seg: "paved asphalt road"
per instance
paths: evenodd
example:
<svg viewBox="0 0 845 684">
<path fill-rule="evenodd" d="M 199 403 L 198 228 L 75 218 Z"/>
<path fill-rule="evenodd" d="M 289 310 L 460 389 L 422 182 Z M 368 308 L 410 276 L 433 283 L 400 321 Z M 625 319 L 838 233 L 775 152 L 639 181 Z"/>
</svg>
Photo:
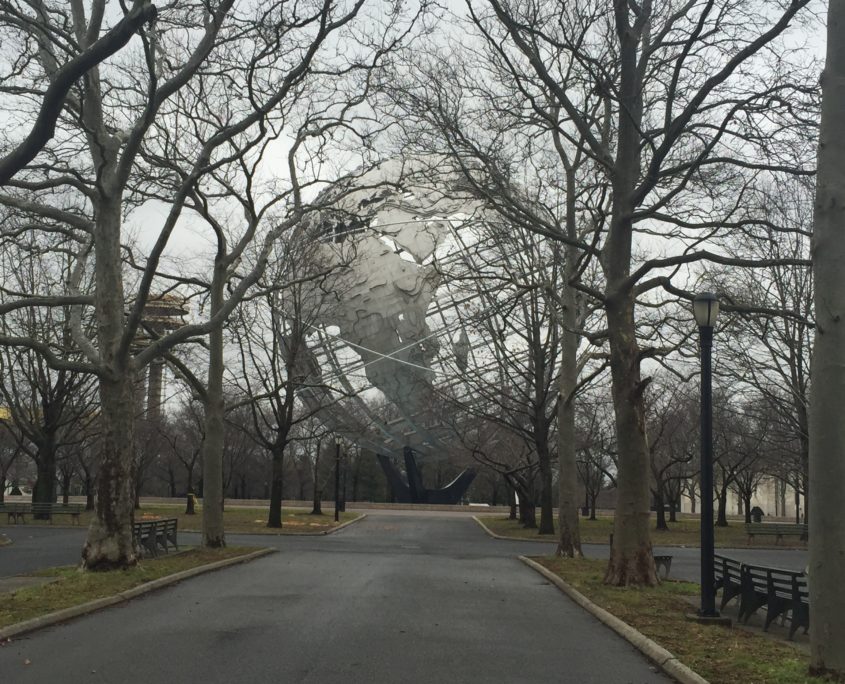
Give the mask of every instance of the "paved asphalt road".
<svg viewBox="0 0 845 684">
<path fill-rule="evenodd" d="M 362 682 L 499 682 L 648 683 L 667 682 L 643 657 L 481 532 L 474 522 L 466 519 L 374 515 L 338 534 L 321 538 L 274 538 L 282 552 L 254 562 L 206 575 L 119 606 L 11 642 L 0 648 L 0 678 L 4 682 L 145 682 L 300 682 L 307 683 Z"/>
<path fill-rule="evenodd" d="M 260 543 L 278 547 L 280 552 L 260 560 L 202 576 L 142 598 L 8 643 L 0 649 L 0 682 L 87 682 L 272 682 L 334 683 L 498 682 L 647 683 L 668 681 L 633 649 L 513 557 L 519 553 L 544 554 L 550 545 L 491 540 L 466 517 L 393 515 L 380 513 L 329 537 L 230 537 L 230 543 Z M 2 529 L 16 543 L 0 550 L 0 577 L 40 566 L 76 562 L 84 531 L 16 527 Z M 672 549 L 674 576 L 697 575 L 697 549 Z M 764 563 L 768 557 L 790 567 L 804 564 L 801 552 L 744 551 Z M 607 555 L 606 547 L 589 547 L 589 555 Z"/>
</svg>

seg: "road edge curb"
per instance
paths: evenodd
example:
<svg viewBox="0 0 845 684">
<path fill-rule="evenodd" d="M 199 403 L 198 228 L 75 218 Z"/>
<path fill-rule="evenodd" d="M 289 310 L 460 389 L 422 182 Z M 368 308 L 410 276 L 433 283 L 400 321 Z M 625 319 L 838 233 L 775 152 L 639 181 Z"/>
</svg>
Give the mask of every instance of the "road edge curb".
<svg viewBox="0 0 845 684">
<path fill-rule="evenodd" d="M 333 534 L 345 528 L 361 521 L 367 517 L 367 513 L 362 513 L 361 515 L 338 526 L 329 530 L 319 533 L 324 536 Z M 316 535 L 308 535 L 304 534 L 299 536 L 318 536 Z M 296 536 L 298 535 L 289 535 L 292 536 Z"/>
<path fill-rule="evenodd" d="M 472 517 L 490 537 L 501 540 L 522 542 L 523 541 L 535 543 L 553 544 L 558 541 L 556 537 L 548 539 L 514 537 L 499 535 L 488 528 L 477 515 L 473 515 Z"/>
<path fill-rule="evenodd" d="M 673 654 L 631 626 L 596 604 L 548 569 L 527 557 L 521 555 L 517 558 L 547 579 L 571 599 L 623 638 L 653 662 L 665 673 L 681 684 L 709 684 L 709 682 L 683 663 Z"/>
<path fill-rule="evenodd" d="M 76 606 L 72 606 L 58 611 L 0 628 L 0 642 L 47 627 L 67 621 L 112 606 L 177 583 L 186 579 L 230 566 L 250 561 L 279 551 L 274 548 L 264 548 L 251 553 L 203 565 L 159 578 L 120 592 L 114 595 L 93 600 Z"/>
</svg>

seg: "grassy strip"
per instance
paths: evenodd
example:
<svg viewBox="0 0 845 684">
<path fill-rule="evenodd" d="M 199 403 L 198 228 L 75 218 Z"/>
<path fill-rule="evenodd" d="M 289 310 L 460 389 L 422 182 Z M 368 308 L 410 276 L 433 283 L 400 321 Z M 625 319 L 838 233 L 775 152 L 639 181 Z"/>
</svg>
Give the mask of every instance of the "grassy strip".
<svg viewBox="0 0 845 684">
<path fill-rule="evenodd" d="M 39 571 L 33 575 L 58 578 L 54 583 L 24 588 L 13 592 L 0 595 L 0 628 L 97 599 L 114 595 L 144 583 L 196 567 L 254 552 L 259 547 L 228 547 L 221 549 L 206 549 L 198 548 L 158 558 L 145 559 L 132 569 L 112 572 L 83 572 L 72 566 L 52 568 Z"/>
<path fill-rule="evenodd" d="M 652 543 L 656 546 L 666 545 L 696 547 L 700 545 L 700 524 L 698 518 L 681 518 L 675 523 L 669 523 L 670 530 L 666 531 L 651 529 Z M 491 531 L 499 535 L 519 539 L 533 538 L 555 541 L 555 535 L 538 535 L 537 529 L 524 529 L 519 522 L 501 517 L 486 516 L 481 519 Z M 579 525 L 582 543 L 608 543 L 610 535 L 613 531 L 613 517 L 600 517 L 596 520 L 581 519 Z M 726 548 L 746 547 L 747 537 L 743 523 L 739 521 L 731 521 L 729 527 L 715 527 L 715 542 L 717 547 Z M 799 539 L 786 537 L 780 547 L 785 548 L 807 548 Z M 758 542 L 758 546 L 775 543 L 773 538 L 770 542 Z M 651 521 L 655 520 L 654 513 Z"/>
<path fill-rule="evenodd" d="M 340 513 L 339 523 L 334 523 L 334 514 L 312 515 L 305 509 L 283 509 L 282 528 L 267 528 L 269 507 L 228 508 L 224 511 L 224 526 L 227 534 L 246 533 L 280 535 L 313 534 L 327 532 L 344 523 L 356 519 L 362 515 L 359 511 Z M 155 506 L 144 506 L 140 511 L 136 511 L 136 520 L 156 518 L 178 518 L 179 530 L 200 530 L 201 524 L 202 506 L 196 506 L 196 515 L 186 515 L 183 507 Z"/>
<path fill-rule="evenodd" d="M 311 515 L 306 509 L 287 509 L 283 511 L 282 528 L 267 528 L 269 507 L 259 507 L 227 508 L 224 512 L 224 525 L 226 533 L 275 534 L 311 534 L 327 532 L 339 525 L 362 516 L 361 512 L 352 512 L 340 513 L 340 523 L 334 523 L 334 513 L 319 515 Z M 135 520 L 163 518 L 178 518 L 179 531 L 197 531 L 201 529 L 202 506 L 196 505 L 196 515 L 185 515 L 185 505 L 174 506 L 161 504 L 144 506 L 135 512 Z M 85 512 L 80 515 L 80 527 L 87 527 L 91 520 L 93 512 Z M 71 524 L 70 517 L 58 515 L 54 520 L 54 525 Z M 49 521 L 35 520 L 28 516 L 26 525 L 50 525 Z"/>
<path fill-rule="evenodd" d="M 700 591 L 697 584 L 668 580 L 653 588 L 625 588 L 606 586 L 602 581 L 607 561 L 590 559 L 576 560 L 546 557 L 533 559 L 556 574 L 595 603 L 630 625 L 674 654 L 682 662 L 713 684 L 818 684 L 821 680 L 808 676 L 809 658 L 787 643 L 776 641 L 748 631 L 712 625 L 701 625 L 687 620 L 685 615 L 695 611 L 695 599 Z"/>
</svg>

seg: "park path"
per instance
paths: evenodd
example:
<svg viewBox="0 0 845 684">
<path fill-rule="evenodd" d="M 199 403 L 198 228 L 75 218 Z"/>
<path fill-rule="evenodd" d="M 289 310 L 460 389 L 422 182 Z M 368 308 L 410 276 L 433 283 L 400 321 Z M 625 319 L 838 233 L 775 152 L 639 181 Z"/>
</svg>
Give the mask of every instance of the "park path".
<svg viewBox="0 0 845 684">
<path fill-rule="evenodd" d="M 279 682 L 290 683 L 569 682 L 580 684 L 646 684 L 669 681 L 627 644 L 513 557 L 509 551 L 528 547 L 540 553 L 544 546 L 502 543 L 487 538 L 473 521 L 463 518 L 370 515 L 366 520 L 330 537 L 301 539 L 275 538 L 280 552 L 251 563 L 208 574 L 120 606 L 29 635 L 0 647 L 0 682 L 144 682 Z"/>
</svg>

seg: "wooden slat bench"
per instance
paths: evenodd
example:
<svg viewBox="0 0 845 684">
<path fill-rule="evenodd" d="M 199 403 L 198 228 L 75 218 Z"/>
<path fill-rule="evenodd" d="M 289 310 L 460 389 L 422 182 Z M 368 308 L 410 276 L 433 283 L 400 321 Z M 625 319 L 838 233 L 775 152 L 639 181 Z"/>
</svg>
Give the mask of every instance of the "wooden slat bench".
<svg viewBox="0 0 845 684">
<path fill-rule="evenodd" d="M 156 521 L 156 544 L 162 547 L 166 554 L 169 550 L 169 546 L 171 545 L 178 550 L 177 533 L 178 519 L 175 518 Z"/>
<path fill-rule="evenodd" d="M 157 556 L 160 547 L 167 553 L 171 545 L 178 550 L 177 533 L 178 519 L 165 519 L 161 520 L 148 520 L 136 521 L 133 525 L 133 536 L 136 546 L 153 557 Z"/>
<path fill-rule="evenodd" d="M 74 524 L 80 524 L 80 516 L 84 509 L 84 504 L 71 504 L 65 505 L 57 503 L 38 503 L 19 502 L 0 504 L 0 514 L 7 513 L 7 522 L 26 523 L 26 516 L 41 517 L 49 519 L 51 524 L 54 516 L 59 515 L 70 515 Z"/>
<path fill-rule="evenodd" d="M 7 522 L 16 524 L 19 522 L 26 522 L 25 516 L 30 514 L 30 505 L 27 503 L 4 503 L 0 505 L 0 514 L 7 514 Z"/>
<path fill-rule="evenodd" d="M 31 503 L 31 511 L 34 517 L 38 517 L 39 514 L 46 516 L 52 525 L 53 517 L 57 515 L 69 515 L 75 524 L 80 524 L 80 516 L 84 509 L 84 504 L 67 504 L 67 505 L 55 503 Z"/>
<path fill-rule="evenodd" d="M 729 601 L 741 595 L 742 591 L 742 562 L 716 554 L 714 555 L 715 563 L 714 571 L 715 583 L 715 590 L 722 589 L 721 608 L 722 610 Z"/>
<path fill-rule="evenodd" d="M 746 623 L 759 608 L 766 606 L 767 611 L 763 631 L 767 631 L 772 622 L 781 615 L 790 614 L 790 623 L 789 638 L 792 639 L 798 628 L 803 627 L 806 634 L 809 624 L 809 602 L 806 579 L 802 572 L 742 564 L 742 586 L 739 619 Z"/>
<path fill-rule="evenodd" d="M 664 572 L 663 577 L 664 579 L 668 578 L 671 568 L 673 556 L 669 555 L 654 555 L 653 558 L 655 563 L 656 571 L 659 573 L 661 566 Z"/>
<path fill-rule="evenodd" d="M 806 541 L 808 538 L 808 526 L 804 524 L 772 523 L 751 523 L 746 525 L 746 532 L 748 536 L 748 544 L 751 544 L 755 536 L 776 536 L 776 544 L 780 542 L 784 536 L 799 536 L 801 540 Z"/>
</svg>

